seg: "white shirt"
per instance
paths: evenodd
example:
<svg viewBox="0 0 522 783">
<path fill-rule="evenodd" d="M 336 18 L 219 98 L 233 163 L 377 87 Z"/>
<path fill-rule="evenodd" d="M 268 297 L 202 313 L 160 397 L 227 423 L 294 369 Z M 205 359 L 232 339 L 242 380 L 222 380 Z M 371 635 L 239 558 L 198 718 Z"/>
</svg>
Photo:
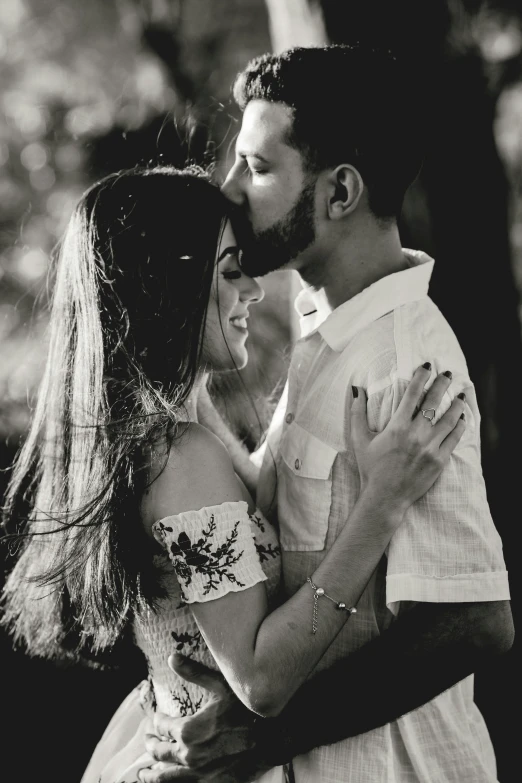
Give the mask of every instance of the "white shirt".
<svg viewBox="0 0 522 783">
<path fill-rule="evenodd" d="M 496 601 L 510 598 L 501 542 L 490 515 L 480 463 L 479 411 L 464 357 L 452 330 L 427 293 L 434 262 L 422 252 L 405 251 L 410 268 L 383 278 L 331 312 L 322 296 L 303 290 L 295 303 L 301 315 L 302 336 L 294 348 L 287 386 L 271 424 L 259 484 L 258 502 L 265 513 L 278 514 L 285 588 L 291 596 L 316 569 L 349 517 L 359 492 L 359 477 L 350 437 L 349 413 L 352 401 L 352 383 L 367 390 L 370 428 L 378 432 L 386 426 L 416 368 L 427 361 L 432 363 L 432 378 L 449 368 L 454 380 L 437 413 L 438 418 L 450 404 L 454 394 L 466 389 L 466 432 L 440 478 L 426 495 L 411 508 L 359 602 L 357 614 L 353 615 L 320 661 L 318 669 L 325 668 L 378 635 L 393 622 L 402 601 L 431 602 Z M 424 706 L 383 727 L 332 746 L 319 748 L 294 760 L 296 783 L 490 783 L 497 780 L 494 754 L 485 724 L 473 700 L 473 677 L 469 677 Z M 357 709 L 357 704 L 332 704 L 332 709 Z"/>
</svg>

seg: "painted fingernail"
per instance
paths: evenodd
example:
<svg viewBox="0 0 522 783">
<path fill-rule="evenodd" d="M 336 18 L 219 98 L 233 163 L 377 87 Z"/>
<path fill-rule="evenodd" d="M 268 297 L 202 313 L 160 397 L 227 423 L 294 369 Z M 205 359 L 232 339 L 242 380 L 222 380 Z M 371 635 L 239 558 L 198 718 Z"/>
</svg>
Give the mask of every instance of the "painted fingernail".
<svg viewBox="0 0 522 783">
<path fill-rule="evenodd" d="M 459 399 L 464 401 L 466 398 L 466 397 L 465 393 L 462 392 L 457 395 Z"/>
<path fill-rule="evenodd" d="M 353 397 L 356 398 L 358 397 L 358 389 L 356 386 L 352 386 L 352 389 Z"/>
<path fill-rule="evenodd" d="M 463 412 L 460 417 L 460 419 L 464 420 L 465 422 L 465 415 Z"/>
<path fill-rule="evenodd" d="M 431 363 L 427 362 L 423 364 L 422 367 L 427 370 L 431 370 Z"/>
<path fill-rule="evenodd" d="M 452 372 L 448 370 L 443 373 L 444 376 L 451 380 L 452 378 Z"/>
</svg>

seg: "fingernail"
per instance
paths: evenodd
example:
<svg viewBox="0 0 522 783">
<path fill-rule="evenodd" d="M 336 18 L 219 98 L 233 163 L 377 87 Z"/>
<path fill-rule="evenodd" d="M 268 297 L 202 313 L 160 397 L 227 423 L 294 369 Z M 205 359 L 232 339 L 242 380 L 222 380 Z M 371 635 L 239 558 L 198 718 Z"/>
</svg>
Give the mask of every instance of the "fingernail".
<svg viewBox="0 0 522 783">
<path fill-rule="evenodd" d="M 464 420 L 465 422 L 465 415 L 463 412 L 460 417 L 460 419 Z"/>
<path fill-rule="evenodd" d="M 443 373 L 443 375 L 449 379 L 452 379 L 452 372 L 448 370 Z"/>
<path fill-rule="evenodd" d="M 422 367 L 427 370 L 431 370 L 431 363 L 427 362 L 423 364 Z"/>
<path fill-rule="evenodd" d="M 176 653 L 174 653 L 169 656 L 167 661 L 169 666 L 183 666 L 186 661 L 185 657 Z"/>
<path fill-rule="evenodd" d="M 352 386 L 352 389 L 353 397 L 356 398 L 358 397 L 358 389 L 356 386 Z"/>
<path fill-rule="evenodd" d="M 459 399 L 463 400 L 463 402 L 466 398 L 466 396 L 464 392 L 462 392 L 457 395 Z"/>
</svg>

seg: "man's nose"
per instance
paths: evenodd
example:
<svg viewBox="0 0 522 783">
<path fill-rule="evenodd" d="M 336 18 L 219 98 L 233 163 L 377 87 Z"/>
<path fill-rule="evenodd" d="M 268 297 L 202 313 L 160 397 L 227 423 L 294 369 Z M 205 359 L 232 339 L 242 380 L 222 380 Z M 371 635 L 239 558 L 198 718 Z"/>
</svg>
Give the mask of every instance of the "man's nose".
<svg viewBox="0 0 522 783">
<path fill-rule="evenodd" d="M 237 205 L 242 205 L 245 199 L 243 191 L 238 177 L 235 172 L 235 167 L 232 167 L 227 176 L 221 188 L 226 198 Z"/>
</svg>

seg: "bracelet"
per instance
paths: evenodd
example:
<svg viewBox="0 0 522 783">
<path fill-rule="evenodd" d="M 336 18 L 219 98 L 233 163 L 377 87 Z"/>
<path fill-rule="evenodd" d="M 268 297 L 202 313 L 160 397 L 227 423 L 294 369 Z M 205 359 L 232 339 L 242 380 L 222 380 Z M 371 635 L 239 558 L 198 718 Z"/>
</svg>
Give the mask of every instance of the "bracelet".
<svg viewBox="0 0 522 783">
<path fill-rule="evenodd" d="M 310 584 L 314 591 L 314 599 L 312 623 L 312 634 L 316 635 L 317 627 L 318 601 L 319 598 L 324 596 L 334 603 L 335 603 L 338 610 L 345 611 L 351 615 L 357 613 L 357 609 L 353 606 L 348 608 L 344 602 L 339 602 L 325 593 L 324 589 L 315 585 L 311 578 L 309 576 L 306 581 Z"/>
</svg>

